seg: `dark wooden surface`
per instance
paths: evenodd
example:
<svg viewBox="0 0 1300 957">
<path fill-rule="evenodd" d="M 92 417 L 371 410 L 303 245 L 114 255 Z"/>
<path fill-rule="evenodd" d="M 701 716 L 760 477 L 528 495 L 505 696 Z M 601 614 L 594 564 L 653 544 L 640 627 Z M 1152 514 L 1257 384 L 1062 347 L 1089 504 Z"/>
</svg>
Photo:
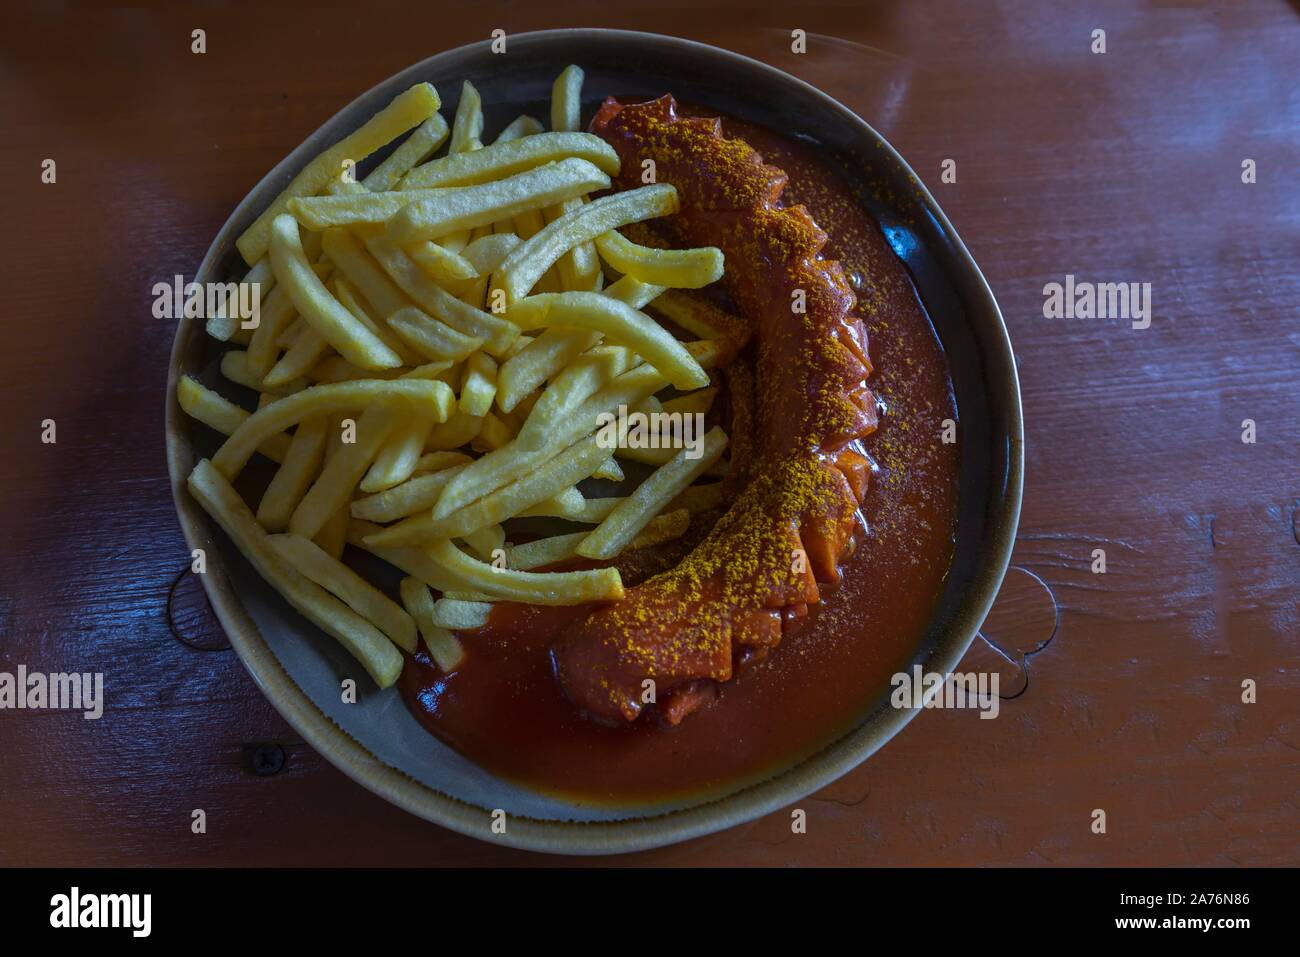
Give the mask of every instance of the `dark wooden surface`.
<svg viewBox="0 0 1300 957">
<path fill-rule="evenodd" d="M 580 6 L 404 4 L 400 28 L 371 11 L 315 11 L 302 18 L 259 10 L 9 13 L 0 47 L 0 177 L 4 206 L 0 371 L 0 670 L 104 671 L 109 710 L 97 723 L 63 712 L 0 711 L 0 864 L 530 864 L 552 860 L 461 837 L 417 820 L 360 789 L 295 738 L 229 652 L 192 651 L 169 636 L 168 589 L 188 562 L 168 491 L 163 451 L 163 388 L 173 324 L 150 316 L 152 283 L 194 271 L 215 230 L 254 182 L 319 123 L 372 84 L 427 55 L 504 30 L 583 25 L 647 28 L 713 42 L 792 71 L 848 104 L 889 137 L 934 190 L 999 296 L 1019 358 L 1027 432 L 1027 484 L 1017 564 L 985 632 L 1002 654 L 1003 687 L 1026 687 L 992 722 L 968 712 L 926 712 L 867 764 L 806 801 L 808 834 L 792 835 L 788 811 L 702 840 L 618 861 L 661 864 L 1300 864 L 1300 454 L 1300 189 L 1296 181 L 1300 99 L 1296 10 L 1283 3 L 952 3 L 717 7 L 706 2 Z M 1091 281 L 1151 282 L 1155 317 L 1146 331 L 1115 320 L 1045 320 L 1042 286 L 1069 273 Z M 275 741 L 288 755 L 279 774 L 253 774 L 250 744 Z M 807 54 L 788 51 L 792 28 L 809 31 Z M 192 28 L 207 29 L 208 54 L 190 54 Z M 190 833 L 190 809 L 207 810 L 208 834 Z M 970 663 L 998 661 L 993 646 L 977 641 Z M 42 159 L 57 159 L 57 184 L 40 183 Z M 943 159 L 957 160 L 957 183 L 939 182 Z M 1107 549 L 1107 574 L 1089 571 L 1096 547 Z M 1093 29 L 1106 29 L 1107 53 L 1090 53 Z M 40 443 L 45 418 L 57 420 L 57 444 Z M 1258 183 L 1241 183 L 1244 158 L 1257 161 Z M 1258 683 L 1258 704 L 1240 702 L 1246 678 Z M 1095 808 L 1107 811 L 1107 834 L 1090 830 Z M 1257 443 L 1240 441 L 1245 418 L 1256 421 Z"/>
</svg>

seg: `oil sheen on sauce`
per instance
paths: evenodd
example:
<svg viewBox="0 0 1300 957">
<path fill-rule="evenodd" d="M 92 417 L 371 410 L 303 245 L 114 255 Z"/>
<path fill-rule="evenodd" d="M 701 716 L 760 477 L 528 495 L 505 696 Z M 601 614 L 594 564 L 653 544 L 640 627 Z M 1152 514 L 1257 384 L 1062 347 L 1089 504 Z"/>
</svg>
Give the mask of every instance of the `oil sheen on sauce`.
<svg viewBox="0 0 1300 957">
<path fill-rule="evenodd" d="M 726 119 L 725 134 L 741 136 L 790 178 L 783 197 L 787 206 L 802 203 L 831 238 L 821 255 L 840 261 L 854 284 L 875 370 L 869 382 L 884 406 L 879 429 L 862 443 L 878 466 L 862 508 L 868 529 L 842 567 L 843 580 L 767 658 L 722 687 L 718 700 L 670 730 L 647 718 L 623 727 L 600 726 L 581 718 L 563 696 L 551 672 L 548 648 L 582 609 L 500 604 L 484 629 L 460 634 L 467 652 L 461 668 L 447 675 L 437 671 L 423 651 L 408 660 L 399 684 L 404 700 L 430 732 L 484 768 L 540 791 L 590 805 L 616 805 L 685 797 L 757 781 L 815 752 L 847 729 L 888 689 L 890 676 L 906 666 L 926 632 L 949 568 L 957 510 L 958 446 L 939 443 L 942 420 L 957 417 L 945 356 L 906 271 L 840 174 L 822 161 L 816 148 L 752 125 Z"/>
</svg>

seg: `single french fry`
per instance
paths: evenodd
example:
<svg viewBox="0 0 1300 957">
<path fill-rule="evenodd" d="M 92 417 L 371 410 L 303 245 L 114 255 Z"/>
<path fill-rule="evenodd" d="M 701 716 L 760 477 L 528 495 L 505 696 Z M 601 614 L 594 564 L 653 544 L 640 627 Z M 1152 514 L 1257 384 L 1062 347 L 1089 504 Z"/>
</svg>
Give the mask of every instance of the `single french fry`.
<svg viewBox="0 0 1300 957">
<path fill-rule="evenodd" d="M 481 424 L 478 432 L 471 441 L 471 448 L 479 452 L 491 451 L 501 447 L 513 439 L 514 435 L 509 426 L 499 417 L 490 411 L 481 416 Z"/>
<path fill-rule="evenodd" d="M 533 288 L 539 278 L 569 250 L 620 226 L 650 218 L 674 214 L 680 208 L 676 189 L 669 184 L 655 184 L 609 195 L 581 205 L 566 213 L 526 240 L 509 255 L 493 278 L 492 288 L 503 289 L 508 304 L 518 302 Z"/>
<path fill-rule="evenodd" d="M 474 352 L 466 361 L 461 387 L 459 402 L 459 410 L 469 415 L 484 416 L 489 412 L 495 397 L 498 367 L 495 361 L 484 352 Z"/>
<path fill-rule="evenodd" d="M 356 518 L 376 522 L 391 522 L 431 508 L 443 488 L 465 463 L 461 463 L 444 469 L 414 476 L 402 483 L 379 493 L 353 501 L 350 507 L 351 514 Z M 431 453 L 432 455 L 453 454 L 449 453 Z"/>
<path fill-rule="evenodd" d="M 422 239 L 435 239 L 455 231 L 490 224 L 532 210 L 539 210 L 565 199 L 609 187 L 609 177 L 593 164 L 582 159 L 568 158 L 552 164 L 524 171 L 506 178 L 476 185 L 441 189 L 437 198 L 420 199 L 403 205 L 387 222 L 387 236 L 402 246 Z"/>
<path fill-rule="evenodd" d="M 449 126 L 439 113 L 435 113 L 410 133 L 407 139 L 370 173 L 364 179 L 362 184 L 369 192 L 383 192 L 395 189 L 398 183 L 408 172 L 426 159 L 446 140 L 449 134 Z"/>
<path fill-rule="evenodd" d="M 416 650 L 416 624 L 407 612 L 346 565 L 332 557 L 308 539 L 292 534 L 270 535 L 269 542 L 282 561 L 341 600 L 385 634 L 393 643 L 409 652 Z"/>
<path fill-rule="evenodd" d="M 358 129 L 313 159 L 270 204 L 236 242 L 239 252 L 250 266 L 258 262 L 269 249 L 271 225 L 276 218 L 285 212 L 288 202 L 295 197 L 315 195 L 338 175 L 346 160 L 358 163 L 371 154 L 403 133 L 417 126 L 437 113 L 441 102 L 435 89 L 429 83 L 420 83 L 402 93 Z"/>
<path fill-rule="evenodd" d="M 706 434 L 700 456 L 694 459 L 687 457 L 689 449 L 679 450 L 672 460 L 655 471 L 606 517 L 578 547 L 578 553 L 588 558 L 607 559 L 615 556 L 677 495 L 689 485 L 720 457 L 727 444 L 727 437 L 719 427 Z"/>
<path fill-rule="evenodd" d="M 466 246 L 462 255 L 472 266 L 478 276 L 489 276 L 497 269 L 507 256 L 521 241 L 515 233 L 506 231 L 482 236 L 475 239 Z"/>
<path fill-rule="evenodd" d="M 562 255 L 552 268 L 557 270 L 561 278 L 562 291 L 596 291 L 601 277 L 601 266 L 593 241 L 579 242 Z M 580 208 L 586 202 L 582 196 L 562 202 L 544 212 L 547 222 L 552 222 Z"/>
<path fill-rule="evenodd" d="M 581 128 L 581 95 L 584 76 L 583 70 L 575 65 L 570 65 L 562 71 L 553 84 L 551 106 L 551 128 L 556 131 L 574 131 Z"/>
<path fill-rule="evenodd" d="M 595 246 L 601 257 L 617 270 L 642 282 L 666 287 L 696 289 L 719 280 L 724 273 L 724 258 L 720 248 L 706 247 L 680 250 L 658 249 L 636 244 L 614 229 L 595 238 Z"/>
<path fill-rule="evenodd" d="M 484 561 L 491 562 L 500 550 L 504 550 L 505 540 L 505 533 L 503 527 L 499 524 L 492 524 L 476 530 L 464 536 L 463 541 L 476 555 Z"/>
<path fill-rule="evenodd" d="M 278 284 L 261 304 L 259 325 L 253 331 L 247 352 L 250 372 L 259 380 L 267 374 L 275 363 L 282 334 L 298 318 L 288 291 Z"/>
<path fill-rule="evenodd" d="M 538 134 L 544 131 L 542 123 L 532 116 L 524 114 L 519 116 L 504 128 L 495 140 L 494 145 L 513 141 L 521 138 Z"/>
<path fill-rule="evenodd" d="M 258 392 L 267 393 L 277 396 L 284 396 L 296 393 L 311 384 L 305 377 L 295 377 L 280 383 L 268 385 L 251 370 L 246 350 L 229 350 L 222 355 L 220 366 L 222 374 L 227 380 Z"/>
<path fill-rule="evenodd" d="M 472 83 L 467 80 L 462 83 L 461 94 L 453 120 L 451 138 L 448 148 L 450 155 L 482 149 L 481 139 L 484 123 L 480 95 Z"/>
<path fill-rule="evenodd" d="M 290 516 L 316 476 L 322 464 L 330 417 L 321 415 L 304 420 L 296 428 L 284 461 L 262 495 L 256 514 L 258 522 L 269 532 L 279 532 L 287 528 Z"/>
<path fill-rule="evenodd" d="M 467 582 L 464 590 L 476 590 L 502 600 L 526 602 L 545 605 L 571 605 L 594 601 L 615 600 L 623 597 L 624 592 L 619 573 L 614 567 L 559 573 L 537 573 L 497 567 L 479 561 L 464 553 L 447 539 L 430 545 L 424 552 L 437 567 Z"/>
<path fill-rule="evenodd" d="M 226 436 L 233 434 L 250 416 L 249 412 L 203 386 L 189 375 L 181 377 L 177 385 L 177 396 L 180 407 L 191 417 Z M 280 431 L 268 433 L 257 445 L 256 450 L 276 463 L 282 463 L 288 454 L 292 437 Z"/>
<path fill-rule="evenodd" d="M 287 288 L 296 309 L 312 326 L 315 331 L 349 361 L 365 368 L 391 368 L 401 365 L 401 359 L 329 293 L 307 263 L 299 237 L 297 223 L 287 214 L 276 218 L 271 225 L 271 263 L 278 282 Z"/>
<path fill-rule="evenodd" d="M 401 182 L 399 189 L 410 191 L 480 184 L 509 177 L 525 171 L 570 158 L 583 159 L 609 175 L 618 172 L 620 164 L 618 154 L 601 138 L 592 134 L 577 132 L 554 132 L 498 141 L 477 151 L 450 154 L 413 169 Z"/>
<path fill-rule="evenodd" d="M 287 211 L 304 229 L 313 232 L 322 232 L 331 228 L 374 226 L 384 223 L 406 206 L 414 202 L 444 199 L 450 190 L 393 190 L 382 192 L 368 192 L 359 184 L 353 184 L 354 188 L 318 196 L 294 198 L 288 202 Z"/>
<path fill-rule="evenodd" d="M 601 340 L 601 332 L 560 328 L 549 328 L 500 366 L 498 377 L 498 403 L 503 411 L 510 412 L 524 398 L 567 366 L 575 357 L 596 345 Z"/>
<path fill-rule="evenodd" d="M 342 602 L 283 561 L 269 542 L 270 537 L 258 524 L 248 507 L 217 468 L 205 458 L 197 464 L 187 482 L 192 495 L 226 533 L 262 577 L 303 615 L 342 644 L 363 666 L 380 688 L 391 686 L 401 672 L 403 661 L 401 654 L 380 631 Z"/>
<path fill-rule="evenodd" d="M 455 451 L 435 451 L 424 453 L 417 462 L 414 474 L 418 476 L 447 470 L 458 465 L 468 464 L 473 458 L 463 453 Z"/>
<path fill-rule="evenodd" d="M 416 623 L 434 662 L 444 672 L 451 672 L 463 659 L 463 648 L 458 639 L 448 630 L 434 624 L 434 601 L 427 585 L 415 577 L 405 577 L 400 584 L 400 593 L 403 604 Z"/>
<path fill-rule="evenodd" d="M 570 411 L 613 379 L 633 366 L 636 358 L 627 348 L 615 346 L 598 346 L 578 356 L 552 380 L 535 403 L 527 419 L 519 431 L 518 443 L 525 448 L 539 448 L 547 443 L 556 426 Z"/>
<path fill-rule="evenodd" d="M 586 501 L 578 488 L 574 486 L 567 489 L 520 512 L 518 517 L 554 517 L 570 519 L 584 512 Z"/>
<path fill-rule="evenodd" d="M 350 517 L 346 506 L 335 511 L 325 522 L 312 540 L 325 554 L 336 560 L 341 560 L 346 543 L 346 530 Z"/>
<path fill-rule="evenodd" d="M 389 316 L 387 322 L 399 337 L 423 356 L 436 362 L 453 361 L 465 358 L 477 351 L 485 343 L 482 338 L 465 334 L 426 314 L 416 307 L 407 307 Z"/>
<path fill-rule="evenodd" d="M 213 457 L 212 464 L 231 480 L 237 476 L 260 443 L 309 416 L 342 413 L 375 404 L 382 406 L 405 403 L 438 421 L 444 421 L 450 415 L 454 401 L 453 393 L 445 383 L 427 380 L 359 380 L 347 382 L 317 385 L 288 396 L 251 415 L 239 425 Z"/>
<path fill-rule="evenodd" d="M 601 332 L 610 343 L 627 346 L 661 371 L 671 384 L 680 389 L 700 388 L 709 385 L 708 375 L 686 347 L 647 315 L 615 299 L 593 292 L 571 292 L 556 294 L 538 294 L 519 301 L 508 311 L 509 318 L 524 330 L 548 326 L 565 326 Z"/>
<path fill-rule="evenodd" d="M 485 625 L 492 610 L 492 605 L 486 602 L 464 601 L 443 598 L 434 602 L 432 618 L 432 623 L 438 627 L 454 631 L 479 629 Z"/>
<path fill-rule="evenodd" d="M 624 276 L 603 289 L 603 294 L 625 303 L 635 309 L 643 309 L 665 291 L 665 287 L 642 282 L 630 276 Z"/>
<path fill-rule="evenodd" d="M 395 486 L 410 478 L 423 451 L 428 436 L 435 424 L 429 417 L 412 417 L 399 422 L 387 439 L 359 485 L 360 490 L 368 494 L 376 493 Z"/>
<path fill-rule="evenodd" d="M 625 475 L 617 461 L 611 456 L 604 461 L 591 475 L 592 478 L 597 478 L 615 482 L 620 482 L 624 480 Z"/>
<path fill-rule="evenodd" d="M 480 433 L 483 423 L 483 417 L 471 416 L 458 409 L 443 423 L 434 428 L 426 441 L 425 449 L 431 451 L 455 450 L 471 442 Z"/>
<path fill-rule="evenodd" d="M 436 282 L 445 284 L 451 282 L 473 279 L 479 277 L 479 271 L 472 263 L 459 253 L 454 253 L 432 240 L 425 240 L 414 244 L 407 249 L 408 255 Z"/>
</svg>

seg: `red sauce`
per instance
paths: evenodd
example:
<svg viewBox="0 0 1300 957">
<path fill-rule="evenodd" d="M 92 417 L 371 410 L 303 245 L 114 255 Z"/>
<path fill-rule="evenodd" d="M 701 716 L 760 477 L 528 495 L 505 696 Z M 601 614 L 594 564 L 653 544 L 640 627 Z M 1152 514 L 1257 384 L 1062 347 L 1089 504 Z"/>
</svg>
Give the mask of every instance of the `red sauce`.
<svg viewBox="0 0 1300 957">
<path fill-rule="evenodd" d="M 958 417 L 944 354 L 907 273 L 845 181 L 812 147 L 749 124 L 726 120 L 726 133 L 742 136 L 791 178 L 783 196 L 787 205 L 802 203 L 831 238 L 822 255 L 841 261 L 856 291 L 875 369 L 870 383 L 884 407 L 878 430 L 861 443 L 878 466 L 862 508 L 869 528 L 843 566 L 844 579 L 768 657 L 721 687 L 718 700 L 670 730 L 646 718 L 624 727 L 601 726 L 583 719 L 563 696 L 551 671 L 549 648 L 585 610 L 504 604 L 496 606 L 486 628 L 460 635 L 467 652 L 461 668 L 444 676 L 420 653 L 409 660 L 399 683 L 405 699 L 428 730 L 457 750 L 493 772 L 549 793 L 594 804 L 616 804 L 686 796 L 758 780 L 814 752 L 848 728 L 888 689 L 890 675 L 906 667 L 928 627 L 950 565 L 957 508 L 958 446 L 939 443 L 942 420 Z"/>
</svg>

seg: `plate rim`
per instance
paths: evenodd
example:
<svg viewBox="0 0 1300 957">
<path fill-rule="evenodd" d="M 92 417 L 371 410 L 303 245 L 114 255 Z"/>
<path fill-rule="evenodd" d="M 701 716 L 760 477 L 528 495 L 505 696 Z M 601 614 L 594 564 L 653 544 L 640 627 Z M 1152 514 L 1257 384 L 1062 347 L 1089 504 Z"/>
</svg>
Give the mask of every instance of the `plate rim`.
<svg viewBox="0 0 1300 957">
<path fill-rule="evenodd" d="M 417 817 L 474 838 L 519 849 L 558 854 L 599 855 L 642 851 L 684 841 L 749 822 L 817 791 L 862 764 L 917 716 L 917 709 L 900 709 L 884 720 L 862 720 L 811 755 L 733 793 L 679 809 L 612 821 L 562 821 L 510 815 L 506 834 L 490 834 L 490 812 L 423 783 L 380 760 L 323 713 L 281 666 L 232 586 L 222 562 L 209 560 L 201 580 L 210 604 L 246 670 L 275 709 L 306 742 L 353 781 Z M 1003 377 L 1008 407 L 997 410 L 1007 416 L 1006 481 L 994 511 L 985 516 L 990 558 L 976 570 L 931 659 L 936 670 L 951 671 L 966 653 L 993 603 L 1010 561 L 1019 520 L 1023 489 L 1023 422 L 1020 390 L 1010 338 L 1001 311 L 982 271 L 923 181 L 886 138 L 849 108 L 805 81 L 761 61 L 710 44 L 653 32 L 602 28 L 561 28 L 508 35 L 508 42 L 615 38 L 636 43 L 669 44 L 764 74 L 824 102 L 867 141 L 874 141 L 911 180 L 921 204 L 934 218 L 965 272 L 976 281 L 975 294 L 990 308 L 993 321 L 976 340 L 992 349 L 998 366 L 985 375 Z M 196 337 L 204 334 L 200 318 L 180 319 L 169 356 L 164 424 L 168 470 L 181 531 L 190 550 L 203 546 L 213 558 L 212 521 L 185 489 L 186 479 L 197 458 L 183 434 L 186 420 L 175 395 L 184 359 Z M 246 215 L 253 199 L 308 158 L 309 147 L 358 104 L 407 75 L 422 72 L 436 59 L 490 48 L 490 38 L 438 52 L 392 74 L 345 104 L 269 170 L 235 207 L 210 244 L 194 277 L 203 282 L 233 243 L 234 224 Z M 966 634 L 954 642 L 949 633 Z"/>
</svg>

